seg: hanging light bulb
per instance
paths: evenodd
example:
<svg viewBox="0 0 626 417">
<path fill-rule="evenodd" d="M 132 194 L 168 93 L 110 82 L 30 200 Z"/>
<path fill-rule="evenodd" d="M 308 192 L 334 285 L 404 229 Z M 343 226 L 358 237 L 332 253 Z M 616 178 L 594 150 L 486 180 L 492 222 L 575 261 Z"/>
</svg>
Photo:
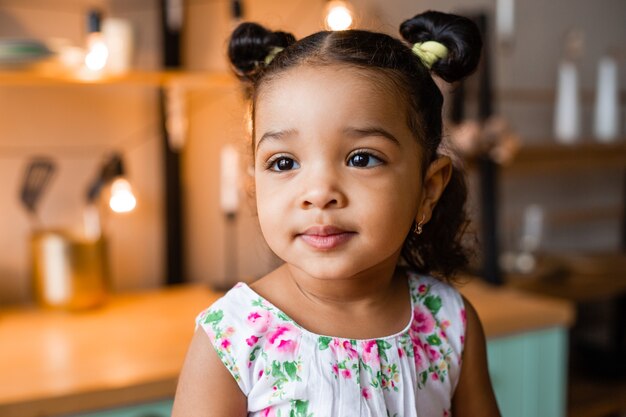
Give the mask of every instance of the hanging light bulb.
<svg viewBox="0 0 626 417">
<path fill-rule="evenodd" d="M 111 185 L 111 195 L 109 201 L 109 205 L 112 210 L 117 213 L 126 213 L 132 211 L 136 205 L 136 200 L 129 182 L 124 177 L 117 177 Z"/>
<path fill-rule="evenodd" d="M 105 187 L 110 191 L 109 198 L 109 206 L 115 213 L 126 213 L 132 211 L 136 205 L 136 199 L 133 193 L 131 185 L 125 177 L 124 166 L 121 155 L 116 153 L 109 157 L 103 165 L 99 174 L 87 190 L 87 201 L 88 205 L 94 205 Z"/>
<path fill-rule="evenodd" d="M 354 15 L 352 7 L 348 2 L 341 0 L 330 0 L 326 7 L 326 11 L 325 24 L 327 29 L 335 31 L 350 29 L 354 22 Z"/>
<path fill-rule="evenodd" d="M 109 53 L 108 49 L 101 31 L 101 15 L 99 11 L 94 10 L 89 12 L 88 17 L 88 33 L 86 41 L 86 53 L 84 62 L 87 69 L 96 72 L 103 70 L 107 62 Z"/>
</svg>

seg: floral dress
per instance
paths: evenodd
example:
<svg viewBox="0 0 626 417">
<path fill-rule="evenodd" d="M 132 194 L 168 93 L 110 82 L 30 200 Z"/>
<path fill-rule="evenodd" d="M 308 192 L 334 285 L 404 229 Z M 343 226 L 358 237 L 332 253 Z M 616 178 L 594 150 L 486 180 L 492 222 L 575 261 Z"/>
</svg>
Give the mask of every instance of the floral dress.
<svg viewBox="0 0 626 417">
<path fill-rule="evenodd" d="M 466 323 L 464 303 L 458 292 L 450 286 L 429 276 L 411 275 L 409 279 L 412 308 L 412 319 L 400 333 L 375 339 L 352 339 L 315 334 L 302 327 L 244 283 L 239 283 L 209 308 L 198 315 L 196 322 L 207 334 L 219 357 L 246 396 L 249 416 L 278 417 L 350 417 L 354 416 L 401 417 L 435 417 L 450 416 L 451 401 L 460 373 Z"/>
</svg>

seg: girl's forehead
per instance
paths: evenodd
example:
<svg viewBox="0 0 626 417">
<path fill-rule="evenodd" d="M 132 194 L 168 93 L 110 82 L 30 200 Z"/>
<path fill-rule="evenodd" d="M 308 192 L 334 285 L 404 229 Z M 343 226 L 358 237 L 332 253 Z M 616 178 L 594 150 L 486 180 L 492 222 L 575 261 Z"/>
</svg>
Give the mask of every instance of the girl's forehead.
<svg viewBox="0 0 626 417">
<path fill-rule="evenodd" d="M 314 64 L 301 64 L 272 75 L 258 86 L 253 104 L 255 108 L 262 107 L 269 102 L 284 101 L 288 102 L 297 98 L 301 99 L 309 97 L 313 100 L 330 92 L 339 101 L 350 101 L 345 99 L 355 95 L 368 100 L 360 104 L 364 105 L 374 102 L 394 106 L 397 111 L 407 109 L 404 105 L 407 101 L 405 95 L 399 87 L 398 82 L 389 72 L 381 69 L 369 69 L 347 64 L 336 63 L 330 64 L 312 63 Z"/>
</svg>

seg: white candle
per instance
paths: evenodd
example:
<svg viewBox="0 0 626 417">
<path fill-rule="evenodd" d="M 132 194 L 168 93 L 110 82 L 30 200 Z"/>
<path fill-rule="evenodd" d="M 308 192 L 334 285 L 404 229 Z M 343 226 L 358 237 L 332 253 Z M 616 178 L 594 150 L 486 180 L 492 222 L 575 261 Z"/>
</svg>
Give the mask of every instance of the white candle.
<svg viewBox="0 0 626 417">
<path fill-rule="evenodd" d="M 603 57 L 598 64 L 597 85 L 594 120 L 594 134 L 597 139 L 602 142 L 609 142 L 618 136 L 619 126 L 619 103 L 617 75 L 617 64 L 614 59 L 607 57 Z"/>
<path fill-rule="evenodd" d="M 239 155 L 234 145 L 226 145 L 222 148 L 221 155 L 220 197 L 221 209 L 226 214 L 233 214 L 237 212 L 239 201 Z"/>
<path fill-rule="evenodd" d="M 577 68 L 573 62 L 565 61 L 560 64 L 558 78 L 557 92 L 555 112 L 554 129 L 555 136 L 558 141 L 566 144 L 575 142 L 580 135 L 580 102 L 578 88 L 578 79 Z"/>
</svg>

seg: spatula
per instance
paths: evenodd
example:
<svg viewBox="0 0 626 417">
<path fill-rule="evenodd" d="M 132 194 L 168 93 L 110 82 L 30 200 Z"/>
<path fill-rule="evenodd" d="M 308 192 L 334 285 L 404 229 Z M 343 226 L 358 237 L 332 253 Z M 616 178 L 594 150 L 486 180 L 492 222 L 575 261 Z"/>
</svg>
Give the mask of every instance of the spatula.
<svg viewBox="0 0 626 417">
<path fill-rule="evenodd" d="M 20 196 L 23 204 L 33 218 L 37 219 L 37 205 L 41 197 L 48 185 L 55 171 L 55 164 L 50 158 L 44 157 L 37 157 L 30 160 L 26 168 Z"/>
</svg>

